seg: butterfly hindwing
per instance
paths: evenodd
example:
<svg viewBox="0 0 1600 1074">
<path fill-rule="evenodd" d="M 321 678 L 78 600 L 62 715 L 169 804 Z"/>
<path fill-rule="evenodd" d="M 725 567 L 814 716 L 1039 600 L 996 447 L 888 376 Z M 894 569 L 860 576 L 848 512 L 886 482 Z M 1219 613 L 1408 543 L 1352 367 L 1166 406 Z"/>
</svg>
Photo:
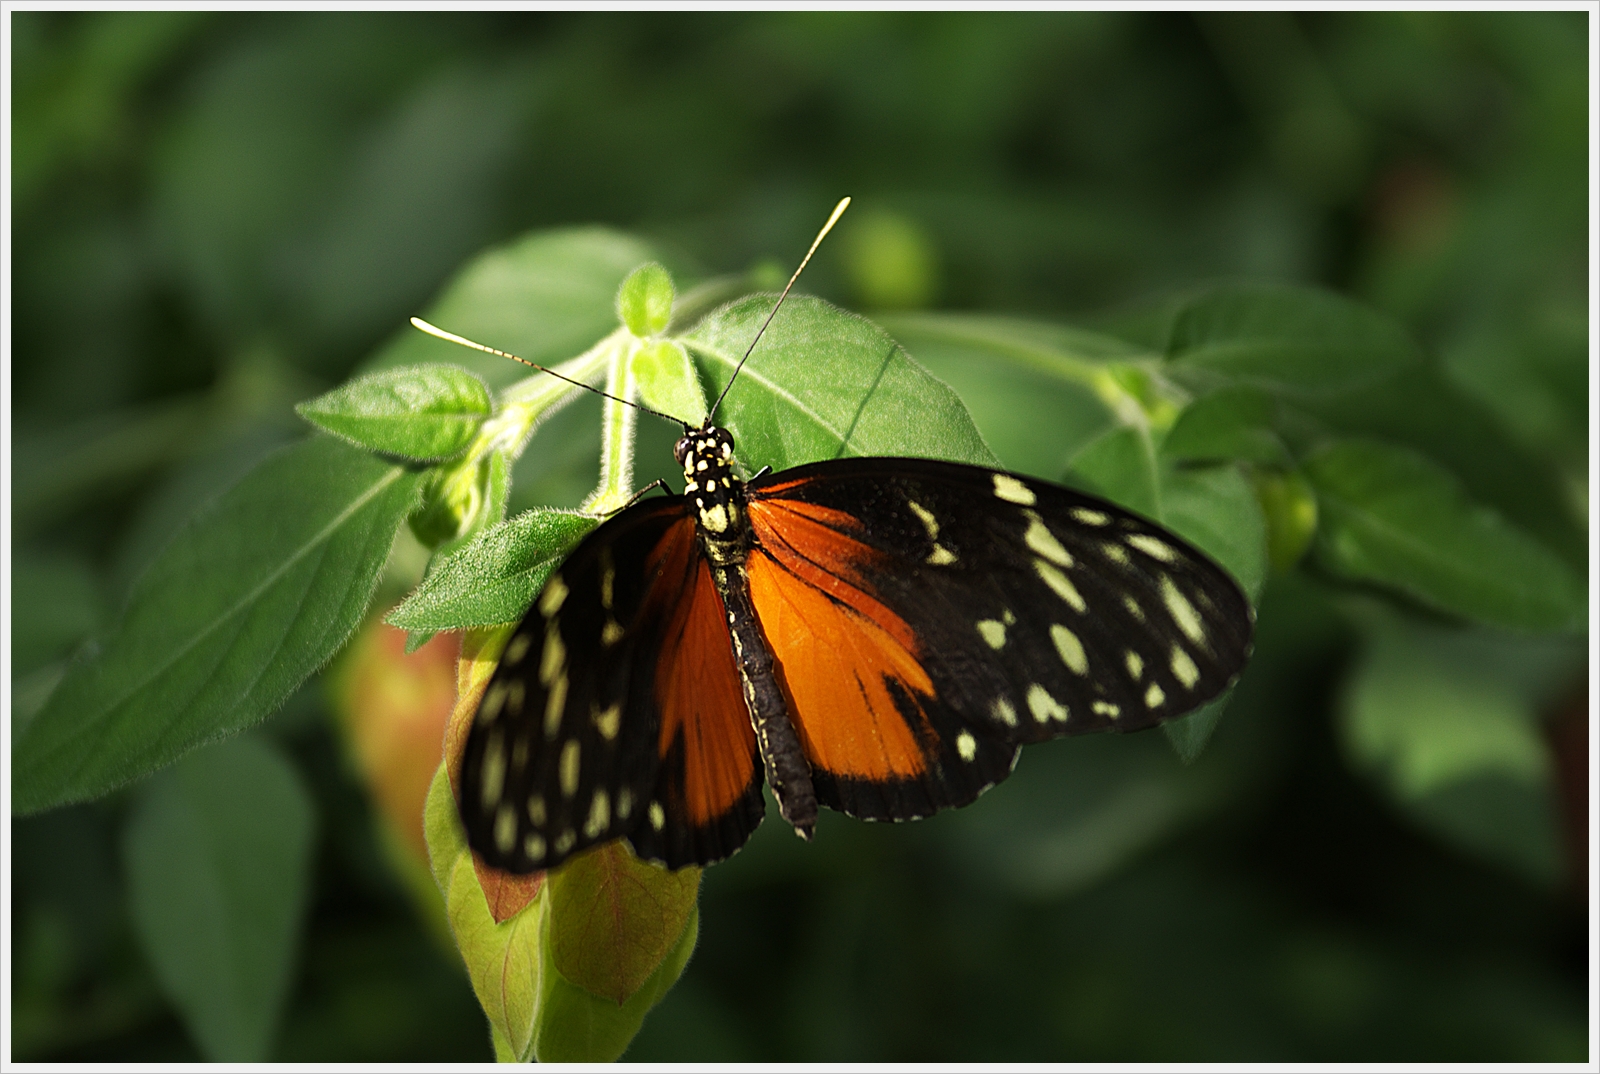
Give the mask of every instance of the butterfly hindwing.
<svg viewBox="0 0 1600 1074">
<path fill-rule="evenodd" d="M 491 865 L 519 873 L 553 867 L 580 849 L 630 834 L 639 853 L 672 866 L 716 860 L 736 850 L 759 821 L 762 804 L 757 781 L 752 805 L 749 783 L 760 773 L 724 628 L 720 661 L 714 643 L 680 653 L 683 625 L 701 622 L 706 614 L 692 527 L 679 500 L 658 499 L 629 508 L 593 531 L 552 575 L 511 638 L 481 702 L 462 755 L 460 810 L 472 844 Z M 683 724 L 726 729 L 729 682 L 747 738 L 723 734 L 708 751 L 683 748 Z M 689 699 L 661 691 L 686 659 L 694 660 L 693 674 L 714 688 Z M 676 721 L 666 742 L 662 734 L 664 713 Z"/>
<path fill-rule="evenodd" d="M 835 776 L 845 811 L 864 816 L 920 816 L 940 806 L 962 804 L 1007 773 L 1017 745 L 1069 734 L 1145 728 L 1193 709 L 1230 686 L 1248 657 L 1253 614 L 1235 582 L 1204 555 L 1156 525 L 1104 501 L 1043 482 L 969 466 L 928 460 L 864 458 L 810 464 L 750 483 L 751 518 L 772 568 L 751 567 L 754 593 L 761 570 L 817 575 L 845 604 L 900 626 L 905 670 L 892 673 L 896 710 L 926 745 L 927 766 L 911 778 L 864 767 L 858 778 L 844 776 L 829 755 L 859 756 L 860 747 L 846 740 L 848 724 L 797 698 L 796 721 L 830 740 L 811 750 L 813 767 Z M 833 628 L 862 618 L 840 611 Z M 774 649 L 800 650 L 780 635 Z M 879 809 L 862 783 L 876 786 Z"/>
</svg>

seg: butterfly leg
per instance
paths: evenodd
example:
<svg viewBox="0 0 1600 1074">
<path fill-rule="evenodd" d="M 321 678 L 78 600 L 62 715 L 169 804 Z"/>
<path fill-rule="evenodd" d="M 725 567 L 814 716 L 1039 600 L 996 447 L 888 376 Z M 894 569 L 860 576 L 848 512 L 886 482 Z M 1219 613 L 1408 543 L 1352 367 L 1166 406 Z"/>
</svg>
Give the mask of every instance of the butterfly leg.
<svg viewBox="0 0 1600 1074">
<path fill-rule="evenodd" d="M 808 764 L 775 675 L 772 656 L 763 637 L 750 596 L 748 578 L 741 564 L 713 568 L 713 575 L 723 599 L 746 700 L 768 782 L 778 802 L 781 814 L 803 839 L 810 841 L 816 820 L 818 806 Z"/>
</svg>

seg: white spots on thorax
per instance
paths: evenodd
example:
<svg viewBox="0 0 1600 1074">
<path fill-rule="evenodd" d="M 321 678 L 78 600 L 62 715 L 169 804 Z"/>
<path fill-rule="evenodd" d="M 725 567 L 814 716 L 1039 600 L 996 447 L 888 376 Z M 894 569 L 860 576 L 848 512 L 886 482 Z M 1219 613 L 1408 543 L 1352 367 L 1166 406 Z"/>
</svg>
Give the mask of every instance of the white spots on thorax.
<svg viewBox="0 0 1600 1074">
<path fill-rule="evenodd" d="M 1166 543 L 1153 536 L 1145 534 L 1131 534 L 1125 538 L 1126 543 L 1152 557 L 1163 562 L 1175 562 L 1178 554 Z"/>
<path fill-rule="evenodd" d="M 490 732 L 483 752 L 481 766 L 481 807 L 486 810 L 490 808 L 500 799 L 503 789 L 506 769 L 504 748 L 501 731 L 497 729 Z"/>
<path fill-rule="evenodd" d="M 1186 651 L 1180 645 L 1173 645 L 1170 667 L 1174 675 L 1186 689 L 1192 689 L 1198 681 L 1200 677 L 1199 669 Z"/>
<path fill-rule="evenodd" d="M 514 809 L 508 804 L 502 804 L 495 816 L 493 835 L 496 847 L 502 855 L 510 853 L 515 843 L 517 824 Z"/>
<path fill-rule="evenodd" d="M 1092 709 L 1095 714 L 1104 715 L 1114 720 L 1120 716 L 1120 707 L 1116 704 L 1101 700 L 1097 700 L 1092 703 Z"/>
<path fill-rule="evenodd" d="M 1142 657 L 1132 650 L 1127 650 L 1125 656 L 1125 663 L 1130 677 L 1136 681 L 1141 678 L 1144 666 Z"/>
<path fill-rule="evenodd" d="M 608 793 L 603 789 L 597 789 L 592 796 L 589 813 L 584 825 L 584 835 L 590 839 L 595 839 L 610 826 L 610 803 Z"/>
<path fill-rule="evenodd" d="M 558 765 L 560 788 L 563 798 L 571 798 L 576 792 L 578 786 L 580 771 L 580 743 L 575 739 L 569 739 L 562 747 Z"/>
<path fill-rule="evenodd" d="M 929 539 L 935 541 L 938 537 L 940 528 L 937 520 L 933 514 L 921 505 L 914 501 L 908 500 L 907 504 L 910 509 L 919 519 L 927 532 Z"/>
<path fill-rule="evenodd" d="M 1110 520 L 1110 516 L 1089 508 L 1080 507 L 1072 509 L 1071 514 L 1076 521 L 1091 526 L 1105 526 Z"/>
<path fill-rule="evenodd" d="M 517 664 L 522 660 L 531 644 L 532 639 L 530 633 L 525 631 L 514 636 L 507 646 L 501 663 L 508 666 Z"/>
<path fill-rule="evenodd" d="M 997 650 L 1003 648 L 1006 643 L 1006 626 L 1002 621 L 991 619 L 978 620 L 977 627 L 978 631 L 990 648 Z"/>
<path fill-rule="evenodd" d="M 601 637 L 602 645 L 608 648 L 614 645 L 624 637 L 625 633 L 624 628 L 613 618 L 608 618 L 602 629 Z"/>
<path fill-rule="evenodd" d="M 555 849 L 557 854 L 564 855 L 575 845 L 576 839 L 576 834 L 571 828 L 567 828 L 560 833 L 555 842 Z"/>
<path fill-rule="evenodd" d="M 697 463 L 695 469 L 698 472 L 702 472 L 708 469 L 708 464 L 706 460 L 700 459 Z"/>
<path fill-rule="evenodd" d="M 1036 571 L 1044 582 L 1059 596 L 1077 611 L 1081 613 L 1086 611 L 1086 602 L 1071 581 L 1056 567 L 1043 559 L 1036 558 L 1034 564 Z"/>
<path fill-rule="evenodd" d="M 1013 476 L 1002 473 L 992 473 L 995 494 L 998 498 L 1025 506 L 1033 506 L 1036 501 L 1036 494 L 1022 482 Z"/>
<path fill-rule="evenodd" d="M 562 605 L 569 592 L 568 588 L 559 573 L 553 573 L 548 580 L 539 599 L 539 608 L 542 615 L 547 619 L 555 615 Z"/>
<path fill-rule="evenodd" d="M 1160 588 L 1163 600 L 1174 622 L 1189 639 L 1198 644 L 1204 643 L 1206 636 L 1204 627 L 1197 612 L 1168 576 L 1162 575 Z"/>
<path fill-rule="evenodd" d="M 648 818 L 653 830 L 660 831 L 664 828 L 665 820 L 665 813 L 660 801 L 652 801 L 648 808 Z"/>
<path fill-rule="evenodd" d="M 537 793 L 529 794 L 526 805 L 527 813 L 531 823 L 537 827 L 542 827 L 547 823 L 548 817 L 547 808 L 543 796 Z"/>
<path fill-rule="evenodd" d="M 958 753 L 962 760 L 970 762 L 976 758 L 977 752 L 977 744 L 973 735 L 963 729 L 957 736 L 956 743 Z"/>
<path fill-rule="evenodd" d="M 708 508 L 704 508 L 699 511 L 699 519 L 702 526 L 712 533 L 724 533 L 729 527 L 730 521 L 728 508 L 723 503 L 717 503 Z"/>
<path fill-rule="evenodd" d="M 1030 685 L 1027 696 L 1027 704 L 1036 721 L 1042 724 L 1050 721 L 1065 722 L 1069 716 L 1069 710 L 1056 699 L 1041 685 L 1037 683 Z"/>
<path fill-rule="evenodd" d="M 1026 545 L 1040 556 L 1062 567 L 1071 568 L 1074 564 L 1074 559 L 1049 529 L 1038 515 L 1030 511 L 1023 512 L 1029 519 L 1029 525 L 1024 536 Z"/>
<path fill-rule="evenodd" d="M 523 847 L 525 856 L 534 861 L 543 860 L 548 849 L 546 841 L 539 833 L 529 833 L 524 839 Z"/>
<path fill-rule="evenodd" d="M 1007 698 L 1002 697 L 996 699 L 991 707 L 991 713 L 998 721 L 1010 727 L 1016 727 L 1018 722 L 1016 712 L 1014 708 Z"/>
<path fill-rule="evenodd" d="M 1147 690 L 1144 698 L 1147 708 L 1153 709 L 1163 705 L 1166 696 L 1158 683 L 1152 683 Z"/>
<path fill-rule="evenodd" d="M 622 705 L 619 701 L 601 711 L 596 703 L 591 702 L 591 718 L 594 725 L 604 739 L 611 742 L 616 738 L 620 725 Z"/>
<path fill-rule="evenodd" d="M 1086 675 L 1088 671 L 1088 664 L 1085 651 L 1080 640 L 1074 632 L 1060 624 L 1052 624 L 1050 631 L 1051 638 L 1063 663 L 1072 671 L 1079 675 Z"/>
</svg>

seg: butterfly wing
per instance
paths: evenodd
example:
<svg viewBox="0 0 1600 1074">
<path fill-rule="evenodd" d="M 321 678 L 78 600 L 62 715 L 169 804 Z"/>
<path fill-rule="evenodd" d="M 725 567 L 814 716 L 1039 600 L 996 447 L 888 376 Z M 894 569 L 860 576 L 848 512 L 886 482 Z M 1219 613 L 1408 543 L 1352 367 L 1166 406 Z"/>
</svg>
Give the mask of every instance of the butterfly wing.
<svg viewBox="0 0 1600 1074">
<path fill-rule="evenodd" d="M 720 860 L 740 847 L 764 814 L 760 765 L 718 596 L 694 544 L 693 527 L 680 499 L 663 497 L 637 504 L 604 523 L 586 538 L 550 578 L 512 637 L 486 690 L 464 748 L 459 806 L 470 844 L 491 865 L 518 873 L 550 868 L 586 847 L 627 835 L 639 855 L 676 867 Z"/>
<path fill-rule="evenodd" d="M 1080 732 L 1141 729 L 1188 712 L 1228 688 L 1248 658 L 1253 624 L 1251 608 L 1235 582 L 1209 558 L 1170 533 L 1103 500 L 1039 481 L 965 465 L 917 459 L 864 458 L 810 464 L 751 482 L 749 514 L 759 543 L 748 564 L 752 593 L 822 803 L 856 816 L 899 820 L 966 803 L 1010 772 L 1019 745 Z"/>
</svg>

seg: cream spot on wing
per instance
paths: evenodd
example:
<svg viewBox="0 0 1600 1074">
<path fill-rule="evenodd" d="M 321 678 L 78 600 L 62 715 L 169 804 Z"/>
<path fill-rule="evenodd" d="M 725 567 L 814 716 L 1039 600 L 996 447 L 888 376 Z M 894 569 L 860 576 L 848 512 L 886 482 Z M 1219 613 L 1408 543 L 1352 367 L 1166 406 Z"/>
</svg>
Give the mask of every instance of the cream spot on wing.
<svg viewBox="0 0 1600 1074">
<path fill-rule="evenodd" d="M 996 497 L 1025 506 L 1032 506 L 1036 501 L 1036 496 L 1033 491 L 1015 477 L 1001 473 L 994 473 L 992 477 Z"/>
<path fill-rule="evenodd" d="M 1162 575 L 1160 587 L 1163 600 L 1173 620 L 1183 633 L 1196 643 L 1203 643 L 1206 637 L 1204 628 L 1199 616 L 1191 604 L 1178 589 L 1168 576 Z"/>
<path fill-rule="evenodd" d="M 659 831 L 663 829 L 665 822 L 665 815 L 664 810 L 660 802 L 654 801 L 649 804 L 648 813 L 649 821 L 653 829 Z"/>
<path fill-rule="evenodd" d="M 1125 538 L 1126 542 L 1131 546 L 1162 562 L 1174 562 L 1177 558 L 1177 554 L 1171 547 L 1164 542 L 1152 536 L 1144 534 L 1132 534 Z"/>
<path fill-rule="evenodd" d="M 617 817 L 625 821 L 630 815 L 633 804 L 632 792 L 629 788 L 623 787 L 618 794 L 616 806 Z"/>
<path fill-rule="evenodd" d="M 942 566 L 957 562 L 957 557 L 949 550 L 940 544 L 935 544 L 932 551 L 925 561 L 931 565 Z"/>
<path fill-rule="evenodd" d="M 619 729 L 622 705 L 620 701 L 603 710 L 598 709 L 598 706 L 591 702 L 591 717 L 595 726 L 603 737 L 608 741 L 615 739 Z"/>
<path fill-rule="evenodd" d="M 1087 508 L 1079 507 L 1071 511 L 1072 517 L 1083 524 L 1094 526 L 1104 526 L 1110 521 L 1110 517 L 1104 513 Z"/>
<path fill-rule="evenodd" d="M 525 767 L 529 750 L 529 742 L 526 735 L 521 735 L 515 739 L 513 744 L 511 766 L 513 770 L 519 772 Z"/>
<path fill-rule="evenodd" d="M 1042 559 L 1034 559 L 1035 568 L 1041 579 L 1065 601 L 1080 613 L 1086 611 L 1086 602 L 1071 581 L 1056 567 Z"/>
<path fill-rule="evenodd" d="M 977 629 L 985 641 L 992 649 L 999 650 L 1006 644 L 1006 625 L 998 620 L 985 619 L 977 622 Z"/>
<path fill-rule="evenodd" d="M 524 840 L 524 855 L 530 859 L 537 861 L 543 859 L 547 850 L 547 844 L 545 839 L 537 833 L 529 833 Z"/>
<path fill-rule="evenodd" d="M 508 684 L 506 692 L 506 710 L 513 716 L 520 716 L 524 707 L 526 691 L 524 683 L 519 680 L 513 680 Z"/>
<path fill-rule="evenodd" d="M 939 532 L 939 525 L 934 515 L 915 501 L 907 500 L 908 506 L 911 510 L 920 520 L 927 532 L 930 540 L 937 540 Z"/>
<path fill-rule="evenodd" d="M 603 551 L 601 582 L 601 604 L 604 609 L 611 610 L 613 603 L 615 575 L 615 570 L 610 560 L 609 549 Z"/>
<path fill-rule="evenodd" d="M 514 809 L 508 804 L 503 804 L 497 812 L 494 825 L 493 835 L 496 847 L 502 855 L 509 853 L 514 846 L 517 828 L 515 813 Z"/>
<path fill-rule="evenodd" d="M 1152 683 L 1146 692 L 1144 700 L 1147 708 L 1155 708 L 1163 704 L 1165 697 L 1164 692 L 1158 683 Z"/>
<path fill-rule="evenodd" d="M 609 797 L 605 789 L 598 789 L 593 794 L 589 813 L 584 825 L 584 835 L 590 839 L 595 839 L 608 828 L 610 821 L 610 810 Z"/>
<path fill-rule="evenodd" d="M 566 675 L 562 673 L 550 687 L 547 698 L 543 727 L 546 738 L 550 740 L 554 739 L 559 728 L 570 683 Z"/>
<path fill-rule="evenodd" d="M 488 810 L 499 800 L 504 786 L 505 766 L 505 756 L 501 733 L 497 730 L 491 732 L 485 746 L 481 766 L 481 804 L 483 809 Z"/>
<path fill-rule="evenodd" d="M 1133 597 L 1125 594 L 1123 598 L 1124 605 L 1132 616 L 1140 622 L 1144 622 L 1144 614 L 1142 609 Z"/>
<path fill-rule="evenodd" d="M 957 748 L 959 756 L 965 761 L 971 762 L 977 756 L 977 744 L 975 738 L 968 731 L 961 731 L 957 737 Z"/>
<path fill-rule="evenodd" d="M 541 684 L 549 685 L 560 672 L 564 664 L 565 654 L 564 646 L 557 623 L 552 620 L 547 626 L 544 646 L 541 657 L 539 677 Z"/>
<path fill-rule="evenodd" d="M 1085 651 L 1078 636 L 1064 625 L 1052 624 L 1050 631 L 1051 638 L 1062 660 L 1070 670 L 1079 675 L 1086 675 L 1089 670 Z"/>
<path fill-rule="evenodd" d="M 1106 557 L 1121 566 L 1126 566 L 1131 562 L 1125 550 L 1118 544 L 1107 542 L 1101 546 L 1102 550 Z"/>
<path fill-rule="evenodd" d="M 530 795 L 527 801 L 527 813 L 532 824 L 542 828 L 547 822 L 548 818 L 546 804 L 542 795 L 535 793 Z"/>
<path fill-rule="evenodd" d="M 1144 664 L 1141 656 L 1132 650 L 1128 650 L 1125 657 L 1125 661 L 1127 669 L 1130 675 L 1134 680 L 1138 680 L 1142 675 Z"/>
<path fill-rule="evenodd" d="M 527 632 L 522 632 L 513 637 L 506 650 L 502 660 L 502 665 L 514 665 L 521 661 L 531 644 L 531 635 Z"/>
<path fill-rule="evenodd" d="M 554 615 L 562 605 L 569 592 L 568 588 L 559 573 L 555 573 L 550 576 L 539 599 L 539 608 L 542 615 L 547 619 Z"/>
<path fill-rule="evenodd" d="M 1008 726 L 1017 727 L 1017 716 L 1014 708 L 1008 700 L 1002 697 L 996 699 L 991 707 L 991 711 L 995 718 Z"/>
<path fill-rule="evenodd" d="M 559 761 L 559 775 L 560 787 L 563 797 L 570 798 L 575 794 L 579 783 L 580 745 L 576 739 L 569 739 L 563 746 Z"/>
<path fill-rule="evenodd" d="M 1181 646 L 1174 645 L 1170 665 L 1174 675 L 1186 689 L 1192 689 L 1199 680 L 1200 672 L 1193 660 Z"/>
<path fill-rule="evenodd" d="M 1037 722 L 1045 723 L 1052 719 L 1061 722 L 1067 721 L 1069 714 L 1068 708 L 1060 703 L 1040 684 L 1032 684 L 1029 689 L 1026 703 Z"/>
<path fill-rule="evenodd" d="M 1096 714 L 1105 715 L 1115 720 L 1120 714 L 1120 707 L 1113 703 L 1098 700 L 1092 703 L 1092 709 Z"/>
<path fill-rule="evenodd" d="M 496 718 L 501 710 L 506 696 L 507 684 L 499 683 L 490 687 L 486 693 L 477 715 L 477 722 L 481 724 L 488 724 Z"/>
<path fill-rule="evenodd" d="M 1059 566 L 1070 567 L 1074 564 L 1073 558 L 1043 522 L 1040 518 L 1034 515 L 1025 534 L 1025 543 L 1035 552 Z"/>
<path fill-rule="evenodd" d="M 1007 627 L 1016 624 L 1016 619 L 1013 613 L 1008 608 L 1002 612 L 1002 620 Z"/>
<path fill-rule="evenodd" d="M 612 646 L 623 638 L 625 631 L 615 619 L 608 619 L 603 628 L 601 638 L 603 646 L 608 647 Z"/>
<path fill-rule="evenodd" d="M 555 847 L 556 853 L 564 855 L 574 846 L 576 839 L 576 834 L 570 827 L 561 833 L 556 840 Z"/>
</svg>

